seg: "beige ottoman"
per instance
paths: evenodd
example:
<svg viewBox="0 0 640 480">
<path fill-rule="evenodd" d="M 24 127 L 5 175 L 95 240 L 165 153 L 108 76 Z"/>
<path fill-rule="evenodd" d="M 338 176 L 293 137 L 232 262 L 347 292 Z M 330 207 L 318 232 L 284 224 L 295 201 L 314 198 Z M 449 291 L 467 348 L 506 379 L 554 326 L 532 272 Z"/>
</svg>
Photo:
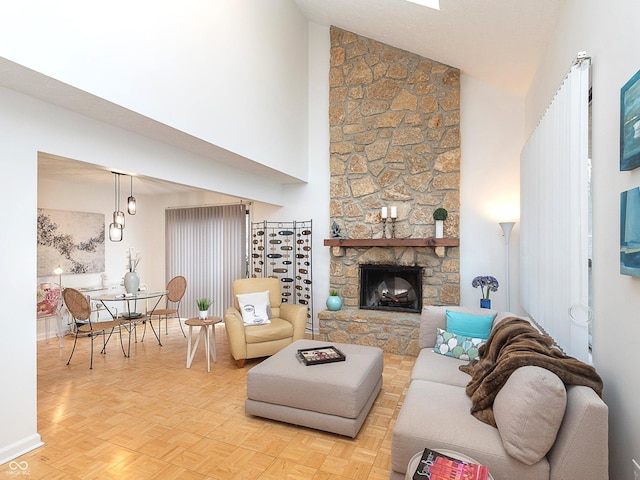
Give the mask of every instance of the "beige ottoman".
<svg viewBox="0 0 640 480">
<path fill-rule="evenodd" d="M 254 367 L 247 373 L 247 398 L 244 411 L 249 414 L 352 437 L 356 436 L 382 386 L 383 354 L 381 349 L 374 347 L 307 340 L 298 340 Z M 299 361 L 296 355 L 298 349 L 314 348 L 333 345 L 345 354 L 346 361 L 308 366 Z"/>
</svg>

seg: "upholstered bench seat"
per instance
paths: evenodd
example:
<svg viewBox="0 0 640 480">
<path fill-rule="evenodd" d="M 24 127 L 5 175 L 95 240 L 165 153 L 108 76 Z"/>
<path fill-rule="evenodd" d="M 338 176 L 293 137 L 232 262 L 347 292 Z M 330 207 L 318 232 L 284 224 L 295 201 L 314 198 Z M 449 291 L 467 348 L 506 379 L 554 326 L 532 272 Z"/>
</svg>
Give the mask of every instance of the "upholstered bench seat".
<svg viewBox="0 0 640 480">
<path fill-rule="evenodd" d="M 244 410 L 249 414 L 353 437 L 357 435 L 382 386 L 383 354 L 381 349 L 374 347 L 307 340 L 298 340 L 254 367 L 247 373 L 247 398 Z M 308 366 L 299 361 L 296 355 L 298 349 L 315 348 L 333 345 L 345 354 L 346 361 Z"/>
</svg>

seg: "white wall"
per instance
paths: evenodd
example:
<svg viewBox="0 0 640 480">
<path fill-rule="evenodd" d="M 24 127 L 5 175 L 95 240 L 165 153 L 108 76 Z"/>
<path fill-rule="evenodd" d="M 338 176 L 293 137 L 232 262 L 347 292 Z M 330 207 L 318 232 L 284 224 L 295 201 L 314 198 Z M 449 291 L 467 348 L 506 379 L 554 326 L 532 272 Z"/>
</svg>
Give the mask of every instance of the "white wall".
<svg viewBox="0 0 640 480">
<path fill-rule="evenodd" d="M 460 271 L 461 305 L 477 307 L 481 296 L 480 289 L 471 287 L 472 279 L 479 275 L 493 275 L 499 282 L 500 286 L 497 292 L 491 294 L 492 308 L 505 311 L 507 303 L 505 239 L 498 222 L 507 221 L 519 221 L 520 202 L 519 175 L 519 154 L 524 142 L 523 99 L 465 75 L 461 75 L 461 148 L 462 154 L 460 192 Z M 519 287 L 519 226 L 516 222 L 510 240 L 510 311 L 521 313 Z"/>
<path fill-rule="evenodd" d="M 326 301 L 329 291 L 329 247 L 323 246 L 323 240 L 330 237 L 329 212 L 329 127 L 328 123 L 329 93 L 328 77 L 329 73 L 329 53 L 330 47 L 329 28 L 312 23 L 309 26 L 309 141 L 308 162 L 310 171 L 309 182 L 303 185 L 287 185 L 285 189 L 286 200 L 282 208 L 276 208 L 265 205 L 255 205 L 252 212 L 253 221 L 298 221 L 313 220 L 312 246 L 314 329 L 318 330 L 317 312 L 326 309 Z"/>
<path fill-rule="evenodd" d="M 636 340 L 640 335 L 638 312 L 640 308 L 640 279 L 619 274 L 619 198 L 620 192 L 640 185 L 640 169 L 630 172 L 619 172 L 619 115 L 620 89 L 640 68 L 640 51 L 637 47 L 637 20 L 640 16 L 640 3 L 632 0 L 616 0 L 605 2 L 594 0 L 568 0 L 526 101 L 526 123 L 528 133 L 534 127 L 578 51 L 586 51 L 593 59 L 592 76 L 593 98 L 593 259 L 593 302 L 594 306 L 593 355 L 594 365 L 604 381 L 604 399 L 609 407 L 610 478 L 617 480 L 633 480 L 631 459 L 640 460 L 640 412 L 637 407 L 640 396 Z"/>
<path fill-rule="evenodd" d="M 43 0 L 26 0 L 20 3 L 4 2 L 0 5 L 0 56 L 243 156 L 304 180 L 308 175 L 306 159 L 307 75 L 306 21 L 294 3 L 287 0 L 257 2 L 252 0 L 168 2 L 115 0 L 105 4 L 73 0 L 62 0 L 54 3 Z"/>
<path fill-rule="evenodd" d="M 11 315 L 0 315 L 0 382 L 3 392 L 0 411 L 0 464 L 41 444 L 40 437 L 37 432 L 36 401 L 36 330 L 34 300 L 34 279 L 36 272 L 35 240 L 36 236 L 36 182 L 37 172 L 36 153 L 24 140 L 24 136 L 19 134 L 10 141 L 0 140 L 0 160 L 5 169 L 11 163 L 11 172 L 0 176 L 0 202 L 5 206 L 3 210 L 11 230 L 3 239 L 0 251 L 0 261 L 6 268 L 7 274 L 0 289 L 0 303 L 11 308 Z M 4 115 L 4 108 L 0 108 L 0 132 L 13 132 L 10 118 Z"/>
</svg>

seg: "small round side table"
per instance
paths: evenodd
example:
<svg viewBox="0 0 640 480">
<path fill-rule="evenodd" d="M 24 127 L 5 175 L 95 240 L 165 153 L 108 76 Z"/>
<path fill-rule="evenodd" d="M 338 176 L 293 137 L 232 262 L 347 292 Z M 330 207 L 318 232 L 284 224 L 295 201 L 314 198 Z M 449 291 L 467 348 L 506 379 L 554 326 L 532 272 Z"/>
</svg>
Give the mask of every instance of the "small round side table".
<svg viewBox="0 0 640 480">
<path fill-rule="evenodd" d="M 413 456 L 410 460 L 407 469 L 405 477 L 406 480 L 412 480 L 413 474 L 417 469 L 419 464 L 422 457 L 423 451 L 420 451 Z M 465 461 L 475 463 L 480 463 L 474 459 L 459 452 L 445 449 L 434 448 L 433 450 L 435 450 L 445 455 L 459 459 Z M 488 480 L 494 480 L 490 473 L 488 475 Z"/>
<path fill-rule="evenodd" d="M 215 364 L 216 360 L 215 325 L 223 320 L 219 317 L 210 317 L 204 320 L 199 318 L 190 318 L 184 322 L 189 327 L 188 338 L 188 344 L 186 368 L 190 368 L 201 338 L 205 345 L 205 353 L 207 360 L 207 371 L 210 372 L 210 361 L 212 358 Z M 200 331 L 194 343 L 192 342 L 193 338 L 193 327 L 200 327 Z"/>
</svg>

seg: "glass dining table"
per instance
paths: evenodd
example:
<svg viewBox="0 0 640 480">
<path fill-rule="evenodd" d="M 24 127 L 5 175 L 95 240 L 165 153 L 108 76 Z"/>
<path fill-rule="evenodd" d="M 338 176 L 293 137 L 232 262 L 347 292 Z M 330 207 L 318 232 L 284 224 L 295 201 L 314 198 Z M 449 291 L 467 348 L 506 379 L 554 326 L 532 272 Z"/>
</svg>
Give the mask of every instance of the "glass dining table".
<svg viewBox="0 0 640 480">
<path fill-rule="evenodd" d="M 150 320 L 155 310 L 168 292 L 167 290 L 161 290 L 157 291 L 140 291 L 135 294 L 125 293 L 124 292 L 97 296 L 92 298 L 92 300 L 100 301 L 112 318 L 117 321 L 127 330 L 129 335 L 128 342 L 128 350 L 126 356 L 130 356 L 131 334 L 138 323 L 144 323 L 148 321 L 159 345 L 162 346 L 159 333 L 155 329 L 152 322 Z M 144 301 L 145 313 L 138 312 L 138 301 Z M 125 306 L 120 312 L 115 304 L 117 302 L 123 302 Z M 148 307 L 152 304 L 152 308 Z"/>
</svg>

